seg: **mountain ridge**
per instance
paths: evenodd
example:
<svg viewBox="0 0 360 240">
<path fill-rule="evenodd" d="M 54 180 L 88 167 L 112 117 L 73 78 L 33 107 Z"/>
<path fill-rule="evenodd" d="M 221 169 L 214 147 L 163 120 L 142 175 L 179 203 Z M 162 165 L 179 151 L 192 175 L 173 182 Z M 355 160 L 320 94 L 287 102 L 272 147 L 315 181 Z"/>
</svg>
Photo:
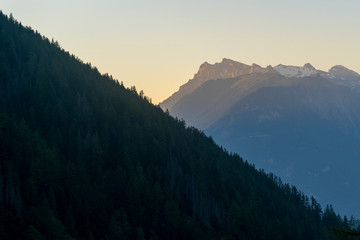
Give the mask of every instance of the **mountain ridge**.
<svg viewBox="0 0 360 240">
<path fill-rule="evenodd" d="M 219 63 L 211 64 L 204 62 L 199 68 L 198 72 L 194 75 L 193 79 L 191 79 L 185 84 L 181 86 L 178 91 L 168 98 L 159 104 L 164 110 L 168 109 L 170 110 L 176 103 L 178 101 L 185 96 L 193 92 L 197 88 L 209 80 L 213 80 L 223 78 L 231 78 L 247 74 L 261 72 L 266 72 L 270 69 L 265 69 L 256 64 L 248 65 L 225 58 Z"/>
<path fill-rule="evenodd" d="M 232 78 L 248 74 L 256 73 L 277 72 L 282 75 L 288 77 L 304 77 L 318 74 L 336 84 L 353 88 L 360 88 L 360 75 L 354 71 L 347 68 L 341 65 L 336 65 L 330 68 L 328 72 L 315 69 L 310 63 L 306 63 L 303 67 L 293 66 L 280 64 L 273 67 L 270 65 L 264 68 L 254 63 L 250 66 L 224 57 L 220 63 L 209 64 L 207 61 L 200 65 L 198 72 L 194 75 L 193 79 L 191 79 L 186 83 L 180 86 L 179 90 L 175 92 L 169 97 L 160 103 L 159 104 L 162 109 L 171 111 L 171 108 L 181 99 L 192 92 L 206 82 L 206 81 L 219 79 Z"/>
</svg>

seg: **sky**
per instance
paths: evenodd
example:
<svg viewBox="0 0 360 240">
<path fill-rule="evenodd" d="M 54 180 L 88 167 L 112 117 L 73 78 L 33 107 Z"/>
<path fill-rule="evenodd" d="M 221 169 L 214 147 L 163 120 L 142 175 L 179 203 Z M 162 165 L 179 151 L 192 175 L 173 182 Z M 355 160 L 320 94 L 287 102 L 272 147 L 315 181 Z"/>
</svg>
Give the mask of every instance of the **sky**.
<svg viewBox="0 0 360 240">
<path fill-rule="evenodd" d="M 212 64 L 227 58 L 247 64 L 255 63 L 265 67 L 269 65 L 274 66 L 280 64 L 302 66 L 309 61 L 316 69 L 327 70 L 335 65 L 344 65 L 360 74 L 360 0 L 215 0 L 100 0 L 1 0 L 0 10 L 6 14 L 11 14 L 24 25 L 29 26 L 51 39 L 57 40 L 64 49 L 97 67 L 101 73 L 108 73 L 128 87 L 135 86 L 138 91 L 142 90 L 156 104 L 167 98 L 183 84 L 193 77 L 202 63 L 206 61 Z"/>
</svg>

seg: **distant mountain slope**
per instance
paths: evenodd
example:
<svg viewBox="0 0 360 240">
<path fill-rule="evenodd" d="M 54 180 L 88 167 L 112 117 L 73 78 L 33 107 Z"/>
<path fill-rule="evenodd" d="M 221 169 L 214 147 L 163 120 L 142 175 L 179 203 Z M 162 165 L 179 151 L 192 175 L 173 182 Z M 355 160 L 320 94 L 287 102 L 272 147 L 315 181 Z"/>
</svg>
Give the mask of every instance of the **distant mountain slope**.
<svg viewBox="0 0 360 240">
<path fill-rule="evenodd" d="M 349 228 L 347 220 L 337 216 L 330 205 L 323 211 L 315 199 L 307 197 L 295 188 L 282 183 L 276 176 L 259 171 L 236 155 L 226 152 L 197 129 L 185 127 L 183 122 L 175 119 L 147 101 L 146 97 L 137 93 L 135 87 L 128 89 L 107 75 L 101 75 L 96 68 L 82 62 L 76 57 L 61 49 L 58 43 L 46 38 L 0 13 L 0 239 L 264 239 L 335 239 L 330 228 L 345 229 Z"/>
<path fill-rule="evenodd" d="M 287 85 L 290 83 L 288 78 L 282 77 L 275 73 L 268 73 L 258 74 L 254 73 L 240 76 L 236 78 L 226 79 L 210 80 L 197 89 L 191 94 L 188 95 L 180 100 L 169 110 L 172 115 L 185 119 L 188 125 L 197 127 L 201 129 L 206 129 L 209 127 L 225 115 L 226 115 L 233 105 L 246 96 L 264 86 L 281 85 Z"/>
<path fill-rule="evenodd" d="M 169 110 L 171 114 L 185 120 L 188 125 L 198 127 L 213 137 L 215 141 L 232 151 L 240 153 L 258 167 L 275 173 L 286 181 L 298 185 L 308 193 L 314 194 L 322 203 L 331 202 L 343 213 L 353 213 L 360 217 L 360 209 L 355 199 L 359 198 L 360 189 L 356 183 L 360 180 L 359 175 L 355 169 L 359 169 L 360 143 L 360 95 L 358 89 L 360 85 L 360 78 L 358 74 L 341 66 L 335 66 L 327 73 L 316 69 L 308 63 L 302 67 L 279 65 L 273 68 L 267 67 L 269 71 L 250 74 L 245 74 L 235 78 L 230 78 L 209 80 L 191 93 L 181 99 Z"/>
<path fill-rule="evenodd" d="M 207 134 L 213 136 L 215 140 L 233 151 L 240 152 L 258 166 L 281 176 L 284 181 L 293 183 L 315 196 L 322 202 L 330 202 L 343 213 L 360 215 L 357 200 L 359 198 L 360 188 L 358 184 L 360 177 L 357 170 L 360 166 L 359 158 L 360 154 L 360 104 L 360 96 L 345 88 L 340 88 L 321 79 L 308 78 L 294 82 L 293 86 L 268 87 L 262 88 L 246 97 L 234 105 L 225 116 L 206 130 Z"/>
<path fill-rule="evenodd" d="M 168 109 L 170 110 L 175 104 L 185 96 L 191 93 L 207 81 L 217 79 L 224 78 L 228 78 L 240 76 L 246 74 L 260 72 L 266 72 L 269 70 L 264 69 L 259 66 L 255 64 L 251 66 L 246 65 L 229 59 L 224 58 L 221 63 L 210 64 L 206 62 L 201 65 L 198 71 L 194 76 L 194 78 L 190 80 L 185 84 L 179 88 L 180 89 L 167 99 L 160 103 L 161 108 L 165 110 Z"/>
</svg>

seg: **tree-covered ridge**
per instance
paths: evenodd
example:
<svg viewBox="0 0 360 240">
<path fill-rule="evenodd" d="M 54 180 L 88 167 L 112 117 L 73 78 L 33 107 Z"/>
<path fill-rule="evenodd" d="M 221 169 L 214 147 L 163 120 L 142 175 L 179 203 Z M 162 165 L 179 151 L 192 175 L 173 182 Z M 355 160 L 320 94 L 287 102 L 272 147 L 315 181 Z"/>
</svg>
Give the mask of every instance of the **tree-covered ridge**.
<svg viewBox="0 0 360 240">
<path fill-rule="evenodd" d="M 1 13 L 0 18 L 0 239 L 332 239 L 333 235 L 328 226 L 335 229 L 347 229 L 349 224 L 328 207 L 324 213 L 314 198 L 308 198 L 294 187 L 284 184 L 275 176 L 257 170 L 237 155 L 228 153 L 197 129 L 186 127 L 183 122 L 173 118 L 154 105 L 141 93 L 137 93 L 135 87 L 128 89 L 108 75 L 101 75 L 95 67 L 85 63 L 62 49 L 57 42 L 51 41 Z"/>
</svg>

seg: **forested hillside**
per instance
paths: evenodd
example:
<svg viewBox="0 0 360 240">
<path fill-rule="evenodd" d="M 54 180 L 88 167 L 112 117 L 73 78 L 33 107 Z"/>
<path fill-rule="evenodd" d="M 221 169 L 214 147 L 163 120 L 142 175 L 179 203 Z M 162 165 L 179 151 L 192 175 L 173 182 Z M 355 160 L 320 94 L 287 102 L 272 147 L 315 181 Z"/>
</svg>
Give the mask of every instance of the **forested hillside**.
<svg viewBox="0 0 360 240">
<path fill-rule="evenodd" d="M 128 89 L 108 75 L 101 75 L 98 70 L 62 49 L 57 42 L 51 41 L 0 12 L 0 239 L 334 239 L 332 229 L 348 229 L 348 221 L 335 214 L 330 205 L 323 211 L 315 199 L 307 197 L 294 187 L 284 184 L 275 176 L 257 170 L 237 155 L 228 153 L 195 128 L 187 128 L 183 122 L 173 118 L 151 103 L 142 92 L 138 93 L 134 87 Z"/>
</svg>

